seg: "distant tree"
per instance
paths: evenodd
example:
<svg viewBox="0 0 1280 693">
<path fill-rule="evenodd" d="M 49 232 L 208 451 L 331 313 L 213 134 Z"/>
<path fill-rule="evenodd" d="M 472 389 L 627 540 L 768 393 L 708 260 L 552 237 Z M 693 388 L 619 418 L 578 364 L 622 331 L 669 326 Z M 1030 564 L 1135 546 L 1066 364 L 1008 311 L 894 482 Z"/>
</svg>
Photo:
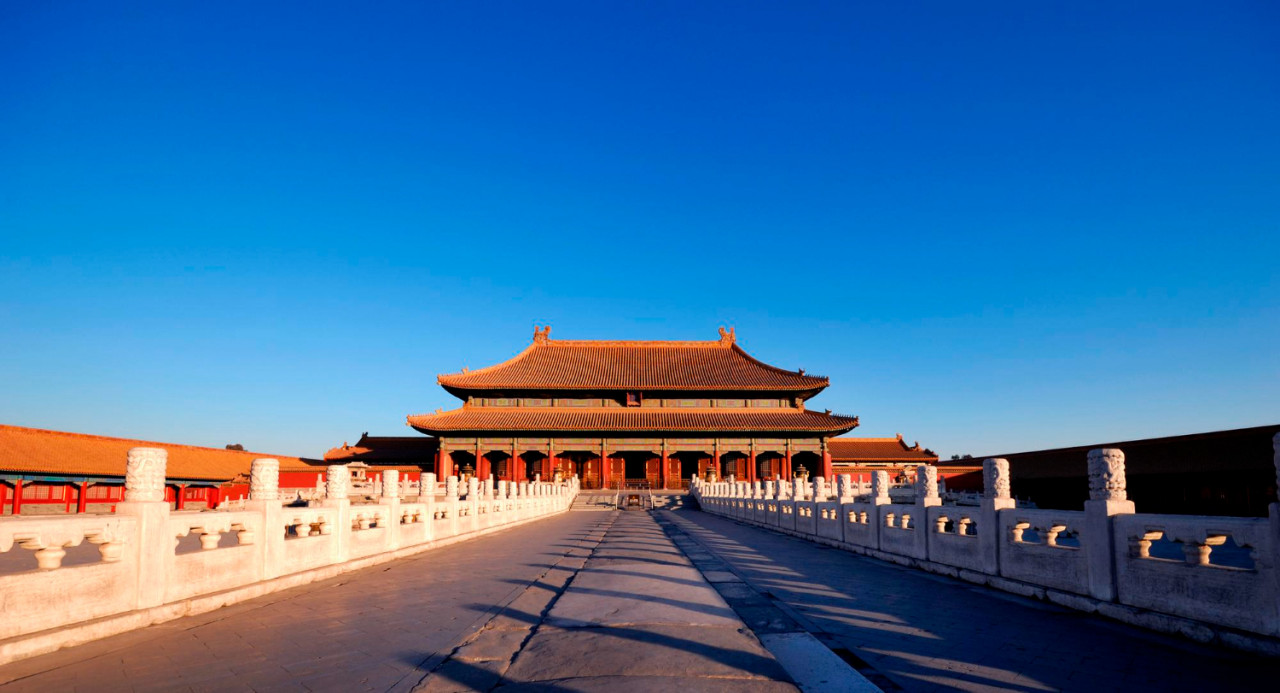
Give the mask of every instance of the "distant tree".
<svg viewBox="0 0 1280 693">
<path fill-rule="evenodd" d="M 956 454 L 953 454 L 950 459 L 953 460 L 957 460 L 961 459 L 960 455 Z"/>
<path fill-rule="evenodd" d="M 229 444 L 224 447 L 228 450 L 241 451 L 246 450 L 242 444 L 235 443 L 237 444 Z"/>
</svg>

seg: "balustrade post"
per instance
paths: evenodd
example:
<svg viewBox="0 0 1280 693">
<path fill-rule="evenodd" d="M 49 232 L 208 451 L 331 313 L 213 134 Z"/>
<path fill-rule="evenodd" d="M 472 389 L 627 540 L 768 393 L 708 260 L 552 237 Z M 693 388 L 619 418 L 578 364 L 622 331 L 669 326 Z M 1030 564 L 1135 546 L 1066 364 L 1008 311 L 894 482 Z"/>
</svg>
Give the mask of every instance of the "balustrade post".
<svg viewBox="0 0 1280 693">
<path fill-rule="evenodd" d="M 983 572 L 992 575 L 999 575 L 999 551 L 1004 539 L 1001 534 L 999 519 L 999 511 L 1016 507 L 1016 502 L 1012 497 L 1008 461 L 1002 458 L 989 458 L 983 461 L 984 496 L 981 502 L 979 526 L 977 528 L 980 550 L 982 557 Z"/>
<path fill-rule="evenodd" d="M 916 498 L 914 503 L 921 508 L 934 507 L 942 505 L 938 487 L 937 468 L 931 465 L 922 465 L 917 467 L 917 473 L 915 485 Z M 924 517 L 923 510 L 920 517 Z"/>
<path fill-rule="evenodd" d="M 436 526 L 434 521 L 436 509 L 435 493 L 436 481 L 436 473 L 424 472 L 420 474 L 419 488 L 420 486 L 419 501 L 424 504 L 423 518 L 426 525 L 424 540 L 429 542 L 435 538 Z"/>
<path fill-rule="evenodd" d="M 869 528 L 874 535 L 871 540 L 877 549 L 881 548 L 880 540 L 885 522 L 886 511 L 879 506 L 887 506 L 893 503 L 889 494 L 890 482 L 888 472 L 883 470 L 872 472 L 872 489 L 870 502 L 874 507 L 869 514 L 871 520 Z"/>
<path fill-rule="evenodd" d="M 245 503 L 245 509 L 260 516 L 261 525 L 253 540 L 256 547 L 253 551 L 259 563 L 255 572 L 259 579 L 270 579 L 284 574 L 285 531 L 282 508 L 279 497 L 279 461 L 272 458 L 261 458 L 251 461 L 249 498 Z"/>
<path fill-rule="evenodd" d="M 942 523 L 932 526 L 928 521 L 930 507 L 935 507 L 943 505 L 938 488 L 937 468 L 931 465 L 919 465 L 916 471 L 914 503 L 917 509 L 914 515 L 912 523 L 916 530 L 914 537 L 917 550 L 926 558 L 931 557 L 932 546 L 934 542 L 933 535 L 941 528 Z"/>
<path fill-rule="evenodd" d="M 1090 595 L 1098 599 L 1110 601 L 1116 599 L 1115 542 L 1112 516 L 1135 513 L 1134 502 L 1127 500 L 1124 453 L 1118 448 L 1091 449 L 1087 457 L 1090 499 L 1084 503 L 1085 518 L 1081 534 L 1081 547 L 1086 555 Z"/>
<path fill-rule="evenodd" d="M 341 563 L 349 560 L 349 550 L 352 532 L 351 521 L 351 510 L 349 497 L 350 487 L 350 470 L 344 465 L 328 465 L 326 475 L 326 498 L 322 505 L 333 510 L 333 522 L 336 530 L 332 533 L 331 563 Z M 272 527 L 271 532 L 276 531 Z"/>
<path fill-rule="evenodd" d="M 137 529 L 127 550 L 135 556 L 137 567 L 135 608 L 146 608 L 162 604 L 166 596 L 168 577 L 171 572 L 174 555 L 174 540 L 169 527 L 170 508 L 165 498 L 167 451 L 160 448 L 137 447 L 128 450 L 125 481 L 124 501 L 116 504 L 116 515 L 136 517 Z"/>
<path fill-rule="evenodd" d="M 387 470 L 382 473 L 381 499 L 383 504 L 387 506 L 386 530 L 384 541 L 387 550 L 395 550 L 402 545 L 401 510 L 399 475 L 398 470 Z"/>
<path fill-rule="evenodd" d="M 459 481 L 457 476 L 452 475 L 446 478 L 445 485 L 445 491 L 446 495 L 445 500 L 447 507 L 446 511 L 448 522 L 445 528 L 447 531 L 447 536 L 455 536 L 459 530 L 459 520 L 458 515 L 461 505 L 459 497 Z"/>
<path fill-rule="evenodd" d="M 872 485 L 871 504 L 877 506 L 890 504 L 889 488 L 890 484 L 887 471 L 880 470 L 872 473 Z"/>
<path fill-rule="evenodd" d="M 840 474 L 837 478 L 837 495 L 841 504 L 854 502 L 856 495 L 853 490 L 851 474 Z"/>
</svg>

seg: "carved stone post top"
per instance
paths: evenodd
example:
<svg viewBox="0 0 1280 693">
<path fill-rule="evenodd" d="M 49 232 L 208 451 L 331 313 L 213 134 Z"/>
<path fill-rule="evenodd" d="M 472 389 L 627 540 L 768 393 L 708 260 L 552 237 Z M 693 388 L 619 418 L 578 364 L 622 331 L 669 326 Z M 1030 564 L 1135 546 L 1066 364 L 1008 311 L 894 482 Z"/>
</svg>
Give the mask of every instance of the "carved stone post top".
<svg viewBox="0 0 1280 693">
<path fill-rule="evenodd" d="M 134 502 L 152 502 L 165 500 L 165 484 L 167 461 L 167 450 L 160 448 L 135 447 L 128 450 L 125 483 L 125 501 Z"/>
<path fill-rule="evenodd" d="M 398 477 L 399 473 L 397 470 L 388 470 L 383 472 L 382 477 L 382 497 L 387 498 L 399 498 L 399 481 Z"/>
<path fill-rule="evenodd" d="M 250 500 L 279 500 L 279 460 L 272 458 L 260 458 L 252 460 L 250 474 Z"/>
<path fill-rule="evenodd" d="M 447 477 L 445 482 L 446 486 L 446 496 L 457 498 L 459 492 L 458 483 L 458 478 L 452 475 Z"/>
<path fill-rule="evenodd" d="M 883 470 L 872 471 L 872 497 L 879 499 L 889 499 L 889 476 L 887 471 Z"/>
<path fill-rule="evenodd" d="M 983 462 L 984 497 L 990 499 L 1011 499 L 1011 487 L 1009 473 L 1009 464 L 1006 458 L 987 458 Z"/>
<path fill-rule="evenodd" d="M 1124 453 L 1120 449 L 1112 448 L 1091 449 L 1087 455 L 1090 496 L 1090 500 L 1122 501 L 1127 500 Z"/>
<path fill-rule="evenodd" d="M 328 499 L 335 500 L 343 500 L 348 498 L 350 486 L 350 470 L 344 465 L 329 465 L 327 468 L 326 479 L 326 493 Z"/>
<path fill-rule="evenodd" d="M 917 499 L 933 499 L 939 497 L 937 472 L 937 468 L 929 465 L 922 465 L 917 467 L 916 486 Z"/>
<path fill-rule="evenodd" d="M 420 495 L 429 495 L 434 493 L 437 478 L 435 473 L 423 473 L 420 477 Z"/>
</svg>

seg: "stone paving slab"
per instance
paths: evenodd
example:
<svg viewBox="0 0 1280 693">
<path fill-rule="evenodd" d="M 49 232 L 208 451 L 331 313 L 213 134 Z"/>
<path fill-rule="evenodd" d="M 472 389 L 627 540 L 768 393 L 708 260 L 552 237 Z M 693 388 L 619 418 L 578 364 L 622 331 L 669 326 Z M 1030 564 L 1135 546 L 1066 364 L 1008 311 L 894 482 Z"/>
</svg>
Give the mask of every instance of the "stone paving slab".
<svg viewBox="0 0 1280 693">
<path fill-rule="evenodd" d="M 609 563 L 599 566 L 589 565 L 578 574 L 571 587 L 556 603 L 549 615 L 547 624 L 560 627 L 604 625 L 662 624 L 715 625 L 737 628 L 741 623 L 716 591 L 702 579 L 700 574 L 694 567 L 665 565 L 643 565 L 643 572 L 618 569 L 627 564 Z"/>
<path fill-rule="evenodd" d="M 542 627 L 522 651 L 505 676 L 505 682 L 533 682 L 587 677 L 648 676 L 693 679 L 713 678 L 724 679 L 786 680 L 785 672 L 773 657 L 753 638 L 745 636 L 736 626 L 651 625 L 567 629 Z"/>
</svg>

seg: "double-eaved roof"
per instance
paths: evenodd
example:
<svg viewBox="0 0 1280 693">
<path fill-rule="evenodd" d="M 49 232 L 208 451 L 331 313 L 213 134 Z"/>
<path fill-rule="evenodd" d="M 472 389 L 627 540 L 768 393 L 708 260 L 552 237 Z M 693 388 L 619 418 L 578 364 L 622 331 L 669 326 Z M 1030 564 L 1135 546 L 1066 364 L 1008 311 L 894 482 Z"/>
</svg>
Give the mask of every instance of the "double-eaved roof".
<svg viewBox="0 0 1280 693">
<path fill-rule="evenodd" d="M 460 409 L 408 416 L 409 425 L 427 434 L 447 434 L 497 432 L 593 432 L 748 433 L 752 432 L 838 434 L 858 426 L 857 418 L 805 410 L 801 403 L 830 384 L 827 378 L 778 368 L 756 360 L 736 345 L 733 331 L 721 329 L 719 341 L 551 341 L 548 328 L 536 330 L 533 343 L 514 358 L 489 368 L 437 376 L 441 386 L 467 401 Z M 682 406 L 601 406 L 586 399 L 565 403 L 555 397 L 570 399 L 589 393 L 673 394 L 694 399 L 680 401 Z M 536 406 L 496 406 L 491 402 L 471 401 L 471 397 L 513 394 L 527 393 L 546 398 Z M 738 398 L 740 406 L 715 406 L 720 398 Z M 771 400 L 751 407 L 756 399 Z"/>
<path fill-rule="evenodd" d="M 530 346 L 508 361 L 481 369 L 437 376 L 439 384 L 455 395 L 463 398 L 477 391 L 700 391 L 792 393 L 811 396 L 830 384 L 827 378 L 781 369 L 758 361 L 736 345 L 732 332 L 722 331 L 722 339 L 714 341 L 618 341 L 550 340 L 546 332 L 539 332 Z"/>
</svg>

